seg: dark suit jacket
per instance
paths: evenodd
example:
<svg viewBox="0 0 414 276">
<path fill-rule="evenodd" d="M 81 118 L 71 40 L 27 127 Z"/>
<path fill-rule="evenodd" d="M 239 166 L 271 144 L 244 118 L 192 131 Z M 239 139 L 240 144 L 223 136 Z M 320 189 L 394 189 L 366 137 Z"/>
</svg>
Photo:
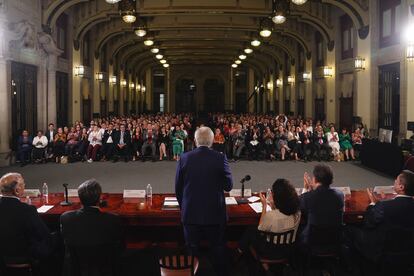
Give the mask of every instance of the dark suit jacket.
<svg viewBox="0 0 414 276">
<path fill-rule="evenodd" d="M 31 149 L 32 147 L 33 138 L 29 136 L 26 143 L 24 143 L 23 136 L 19 136 L 18 141 L 18 149 L 19 151 L 23 149 L 25 145 L 26 150 L 27 149 Z"/>
<path fill-rule="evenodd" d="M 116 132 L 118 131 L 112 130 L 111 135 L 107 129 L 104 133 L 102 140 L 102 143 L 105 144 L 106 144 L 110 136 L 111 137 L 112 137 L 113 144 L 115 145 L 116 143 L 115 136 L 116 138 Z"/>
<path fill-rule="evenodd" d="M 212 225 L 225 224 L 227 220 L 225 199 L 223 190 L 230 191 L 233 185 L 231 173 L 226 157 L 222 154 L 205 147 L 200 147 L 192 151 L 182 155 L 177 167 L 175 186 L 176 195 L 181 208 L 181 219 L 183 224 L 202 225 Z"/>
<path fill-rule="evenodd" d="M 57 133 L 56 129 L 55 131 L 54 129 L 53 134 L 51 138 L 50 132 L 51 131 L 47 130 L 44 132 L 47 139 L 49 143 L 49 144 L 53 144 L 54 138 L 54 137 Z"/>
<path fill-rule="evenodd" d="M 123 140 L 125 144 L 129 147 L 131 144 L 131 136 L 129 132 L 129 131 L 125 130 L 123 134 L 124 134 Z M 121 137 L 121 131 L 117 131 L 114 135 L 114 141 L 115 145 L 118 145 L 120 141 Z"/>
<path fill-rule="evenodd" d="M 305 244 L 308 240 L 309 231 L 311 225 L 320 226 L 338 226 L 342 225 L 343 221 L 344 197 L 343 193 L 337 190 L 326 187 L 321 185 L 315 190 L 302 194 L 300 197 L 301 212 L 306 218 L 306 225 L 301 237 Z"/>
<path fill-rule="evenodd" d="M 66 245 L 69 246 L 90 246 L 106 244 L 119 244 L 120 248 L 124 246 L 124 241 L 123 232 L 120 219 L 117 215 L 101 212 L 98 208 L 90 207 L 85 207 L 81 209 L 64 213 L 60 219 L 62 235 Z"/>
<path fill-rule="evenodd" d="M 6 256 L 11 260 L 23 260 L 27 258 L 41 259 L 46 257 L 52 252 L 51 237 L 49 230 L 42 220 L 39 216 L 35 207 L 21 202 L 17 198 L 0 197 L 0 216 L 1 220 L 0 235 L 0 255 Z"/>
</svg>

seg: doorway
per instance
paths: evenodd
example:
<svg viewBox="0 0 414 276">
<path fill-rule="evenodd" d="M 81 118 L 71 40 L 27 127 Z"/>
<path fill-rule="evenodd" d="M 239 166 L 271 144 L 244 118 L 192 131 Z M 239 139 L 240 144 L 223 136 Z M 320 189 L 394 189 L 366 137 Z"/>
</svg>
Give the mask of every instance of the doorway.
<svg viewBox="0 0 414 276">
<path fill-rule="evenodd" d="M 66 73 L 60 72 L 56 72 L 56 95 L 57 107 L 56 111 L 57 126 L 67 126 L 68 124 L 68 74 Z"/>
<path fill-rule="evenodd" d="M 193 79 L 185 78 L 181 79 L 179 79 L 176 84 L 176 112 L 195 112 L 196 110 L 196 105 L 195 96 L 197 92 L 197 88 Z"/>
</svg>

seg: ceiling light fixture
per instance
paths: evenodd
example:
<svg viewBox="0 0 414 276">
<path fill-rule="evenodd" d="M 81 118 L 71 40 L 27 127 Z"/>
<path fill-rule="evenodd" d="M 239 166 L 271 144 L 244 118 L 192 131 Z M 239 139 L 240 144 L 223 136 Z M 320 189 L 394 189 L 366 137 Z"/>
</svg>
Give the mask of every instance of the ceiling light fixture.
<svg viewBox="0 0 414 276">
<path fill-rule="evenodd" d="M 291 0 L 292 2 L 293 3 L 297 5 L 302 5 L 306 3 L 308 1 L 306 0 Z"/>
<path fill-rule="evenodd" d="M 164 59 L 163 59 L 161 60 L 160 61 L 161 64 L 166 64 L 168 62 Z"/>
<path fill-rule="evenodd" d="M 239 56 L 240 61 L 241 60 L 244 60 L 248 57 L 246 55 L 242 54 L 240 55 Z"/>
<path fill-rule="evenodd" d="M 251 45 L 255 47 L 257 47 L 261 45 L 261 44 L 260 40 L 256 39 L 254 39 L 251 41 Z"/>
<path fill-rule="evenodd" d="M 135 9 L 136 5 L 135 0 L 121 0 L 118 5 L 119 12 L 122 17 L 123 21 L 126 23 L 133 23 L 136 21 L 136 17 L 135 13 L 136 11 Z"/>
<path fill-rule="evenodd" d="M 260 21 L 260 33 L 259 31 L 260 36 L 267 38 L 271 36 L 272 32 L 273 25 L 272 21 L 268 18 L 265 18 Z"/>
<path fill-rule="evenodd" d="M 147 33 L 147 32 L 144 27 L 141 26 L 141 27 L 136 28 L 135 30 L 135 34 L 139 37 L 144 37 Z"/>
<path fill-rule="evenodd" d="M 108 4 L 112 4 L 113 5 L 121 1 L 122 0 L 105 0 Z"/>
<path fill-rule="evenodd" d="M 287 15 L 289 12 L 290 6 L 290 2 L 287 0 L 273 0 L 273 8 L 272 21 L 276 24 L 283 24 L 286 20 Z"/>
<path fill-rule="evenodd" d="M 159 51 L 159 48 L 153 48 L 152 47 L 151 52 L 155 54 L 159 53 L 160 49 Z"/>
<path fill-rule="evenodd" d="M 151 39 L 147 39 L 144 41 L 144 45 L 147 46 L 152 46 L 154 43 L 155 42 Z"/>
<path fill-rule="evenodd" d="M 246 48 L 245 50 L 244 48 L 244 52 L 247 54 L 251 54 L 253 51 L 254 50 L 250 48 Z"/>
<path fill-rule="evenodd" d="M 164 69 L 165 68 L 168 68 L 169 66 L 169 64 L 165 63 L 167 64 L 163 64 Z"/>
<path fill-rule="evenodd" d="M 164 56 L 161 54 L 157 54 L 155 57 L 160 60 L 163 59 Z"/>
<path fill-rule="evenodd" d="M 238 65 L 242 63 L 242 61 L 241 60 L 237 60 L 236 59 L 235 64 L 239 64 Z"/>
<path fill-rule="evenodd" d="M 235 64 L 230 65 L 234 68 L 237 68 L 238 66 L 238 65 L 234 63 Z"/>
</svg>

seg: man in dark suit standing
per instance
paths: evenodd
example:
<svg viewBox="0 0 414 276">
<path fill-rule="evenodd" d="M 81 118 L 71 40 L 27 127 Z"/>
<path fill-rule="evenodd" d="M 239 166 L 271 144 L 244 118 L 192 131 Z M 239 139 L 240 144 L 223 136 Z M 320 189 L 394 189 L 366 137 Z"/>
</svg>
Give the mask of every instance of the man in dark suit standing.
<svg viewBox="0 0 414 276">
<path fill-rule="evenodd" d="M 6 264 L 24 264 L 30 263 L 34 260 L 41 261 L 45 260 L 50 257 L 53 250 L 53 244 L 51 235 L 47 227 L 39 216 L 35 207 L 22 202 L 18 199 L 24 195 L 25 183 L 23 177 L 17 173 L 8 173 L 0 178 L 0 191 L 2 195 L 0 198 L 0 216 L 1 220 L 0 235 L 0 256 Z"/>
<path fill-rule="evenodd" d="M 214 251 L 215 260 L 213 261 L 216 270 L 219 275 L 225 275 L 225 260 L 224 256 L 225 242 L 224 234 L 227 218 L 224 191 L 230 191 L 233 185 L 231 172 L 225 155 L 210 149 L 213 143 L 214 135 L 211 129 L 207 127 L 200 127 L 195 134 L 195 142 L 198 148 L 182 155 L 177 167 L 175 186 L 176 194 L 181 210 L 181 220 L 183 224 L 186 242 L 193 254 L 197 256 L 199 253 L 199 244 L 201 239 L 208 239 Z"/>
<path fill-rule="evenodd" d="M 117 156 L 123 158 L 125 162 L 128 162 L 130 158 L 131 153 L 130 149 L 131 143 L 131 136 L 128 130 L 127 131 L 125 125 L 121 125 L 119 131 L 115 133 L 115 140 L 116 146 Z"/>
<path fill-rule="evenodd" d="M 333 181 L 333 173 L 330 167 L 325 165 L 317 165 L 314 167 L 312 179 L 306 172 L 304 178 L 304 193 L 300 196 L 301 212 L 306 218 L 306 224 L 301 236 L 301 240 L 304 244 L 308 244 L 309 233 L 311 225 L 323 227 L 336 227 L 340 228 L 343 222 L 344 200 L 344 194 L 338 190 L 329 188 Z"/>
</svg>

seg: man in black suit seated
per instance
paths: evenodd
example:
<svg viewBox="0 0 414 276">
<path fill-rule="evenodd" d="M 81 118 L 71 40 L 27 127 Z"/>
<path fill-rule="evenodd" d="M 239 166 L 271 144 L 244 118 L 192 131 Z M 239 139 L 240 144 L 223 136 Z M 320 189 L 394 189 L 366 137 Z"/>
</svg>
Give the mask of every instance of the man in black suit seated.
<svg viewBox="0 0 414 276">
<path fill-rule="evenodd" d="M 304 244 L 308 243 L 310 227 L 312 226 L 321 227 L 341 227 L 343 220 L 344 198 L 343 193 L 335 189 L 330 188 L 330 186 L 333 182 L 333 173 L 330 167 L 325 165 L 317 165 L 314 167 L 312 179 L 306 172 L 304 178 L 304 193 L 300 196 L 302 216 L 303 214 L 306 219 L 306 224 L 301 236 L 301 240 Z"/>
<path fill-rule="evenodd" d="M 35 207 L 22 202 L 18 199 L 24 195 L 25 183 L 23 177 L 17 173 L 8 173 L 0 178 L 0 190 L 2 197 L 0 197 L 0 216 L 1 220 L 0 235 L 0 255 L 1 261 L 7 264 L 33 264 L 48 259 L 53 250 L 53 244 L 50 231 L 39 216 Z"/>
<path fill-rule="evenodd" d="M 125 162 L 128 162 L 130 158 L 131 154 L 130 148 L 131 144 L 131 136 L 128 130 L 126 130 L 125 125 L 120 125 L 120 130 L 115 133 L 115 140 L 116 146 L 117 158 L 121 157 L 122 158 L 123 158 Z"/>
<path fill-rule="evenodd" d="M 397 194 L 395 198 L 390 200 L 379 201 L 371 189 L 366 189 L 371 202 L 367 209 L 365 217 L 365 221 L 363 229 L 352 227 L 347 231 L 354 248 L 365 257 L 370 260 L 375 261 L 381 256 L 385 238 L 387 231 L 396 228 L 401 228 L 410 230 L 414 233 L 414 173 L 408 170 L 400 173 L 394 182 L 394 189 Z"/>
<path fill-rule="evenodd" d="M 55 127 L 53 123 L 50 123 L 48 126 L 48 130 L 45 131 L 45 135 L 48 141 L 47 152 L 48 150 L 48 157 L 50 157 L 53 155 L 54 147 L 54 138 L 57 132 L 56 133 Z"/>
<path fill-rule="evenodd" d="M 111 123 L 110 123 L 107 130 L 105 130 L 102 141 L 103 146 L 102 149 L 103 156 L 104 160 L 111 160 L 115 154 L 116 146 L 115 142 L 116 132 L 113 128 L 113 124 Z"/>
</svg>

